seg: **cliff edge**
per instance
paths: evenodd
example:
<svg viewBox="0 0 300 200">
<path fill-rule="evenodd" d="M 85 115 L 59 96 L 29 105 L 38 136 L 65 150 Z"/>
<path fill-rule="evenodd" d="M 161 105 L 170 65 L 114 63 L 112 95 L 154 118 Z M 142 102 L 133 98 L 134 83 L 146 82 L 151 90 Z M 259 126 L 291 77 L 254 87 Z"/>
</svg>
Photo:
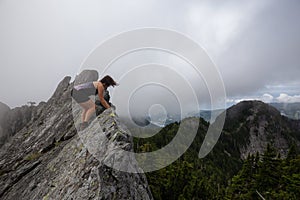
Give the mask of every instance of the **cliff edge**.
<svg viewBox="0 0 300 200">
<path fill-rule="evenodd" d="M 74 123 L 79 112 L 75 110 L 75 115 L 73 118 L 74 112 L 70 91 L 74 84 L 70 82 L 71 77 L 65 77 L 59 84 L 55 92 L 48 101 L 25 109 L 30 109 L 29 117 L 26 119 L 26 123 L 22 123 L 7 142 L 0 148 L 0 199 L 14 200 L 19 199 L 135 199 L 153 199 L 147 182 L 146 177 L 143 173 L 129 173 L 116 170 L 105 165 L 103 161 L 112 156 L 114 146 L 111 144 L 119 144 L 127 151 L 132 151 L 132 139 L 129 132 L 119 121 L 118 117 L 113 108 L 108 109 L 98 116 L 87 129 L 94 135 L 101 134 L 107 136 L 105 146 L 97 145 L 100 151 L 101 160 L 95 156 L 95 152 L 90 153 L 84 141 L 84 132 L 77 133 Z"/>
</svg>

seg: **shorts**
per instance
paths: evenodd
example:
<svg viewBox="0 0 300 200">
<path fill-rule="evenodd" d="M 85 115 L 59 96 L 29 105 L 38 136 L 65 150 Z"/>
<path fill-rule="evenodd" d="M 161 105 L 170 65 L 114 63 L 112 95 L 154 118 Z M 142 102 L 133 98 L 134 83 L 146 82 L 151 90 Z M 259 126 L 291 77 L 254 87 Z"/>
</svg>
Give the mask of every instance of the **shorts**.
<svg viewBox="0 0 300 200">
<path fill-rule="evenodd" d="M 87 94 L 84 90 L 80 90 L 72 89 L 71 91 L 71 95 L 77 103 L 82 103 L 87 101 L 90 100 L 89 95 L 90 94 Z"/>
</svg>

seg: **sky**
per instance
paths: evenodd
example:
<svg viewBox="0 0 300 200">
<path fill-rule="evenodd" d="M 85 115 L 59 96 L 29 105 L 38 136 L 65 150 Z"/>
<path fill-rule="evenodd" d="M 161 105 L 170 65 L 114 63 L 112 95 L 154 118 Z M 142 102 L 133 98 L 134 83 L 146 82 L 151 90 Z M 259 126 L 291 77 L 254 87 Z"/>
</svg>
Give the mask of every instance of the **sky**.
<svg viewBox="0 0 300 200">
<path fill-rule="evenodd" d="M 0 0 L 0 59 L 1 63 L 0 86 L 0 101 L 12 107 L 24 105 L 29 101 L 41 102 L 49 99 L 60 81 L 67 75 L 73 77 L 81 71 L 83 63 L 93 51 L 104 41 L 122 32 L 145 27 L 155 27 L 177 31 L 187 36 L 200 45 L 218 69 L 222 78 L 226 92 L 226 103 L 231 105 L 240 101 L 250 99 L 256 99 L 268 102 L 300 102 L 300 36 L 300 2 L 296 0 L 281 1 L 277 0 L 257 0 L 247 1 L 233 0 L 223 1 L 219 0 L 213 1 L 146 0 L 142 1 L 136 0 L 125 1 L 121 0 L 111 0 L 107 1 L 97 0 L 86 1 L 82 0 Z M 172 65 L 190 81 L 193 88 L 203 103 L 209 100 L 209 92 L 202 90 L 205 86 L 205 80 L 193 80 L 193 75 L 187 66 L 178 57 L 161 52 L 149 50 L 132 54 L 115 64 L 113 68 L 109 71 L 124 88 L 131 82 L 125 79 L 119 81 L 121 75 L 118 66 L 140 64 L 150 62 L 160 63 Z M 147 99 L 147 110 L 150 104 L 155 105 L 156 102 L 149 100 L 154 93 L 163 88 L 149 89 L 145 86 L 146 92 L 142 93 L 137 92 L 127 103 L 136 99 L 135 107 L 142 109 Z M 112 91 L 117 105 L 122 105 L 122 93 L 116 89 Z M 161 100 L 165 104 L 177 105 L 178 101 L 172 95 L 170 90 L 169 98 Z M 175 86 L 182 92 L 181 82 L 175 82 Z M 142 74 L 147 78 L 147 73 Z"/>
</svg>

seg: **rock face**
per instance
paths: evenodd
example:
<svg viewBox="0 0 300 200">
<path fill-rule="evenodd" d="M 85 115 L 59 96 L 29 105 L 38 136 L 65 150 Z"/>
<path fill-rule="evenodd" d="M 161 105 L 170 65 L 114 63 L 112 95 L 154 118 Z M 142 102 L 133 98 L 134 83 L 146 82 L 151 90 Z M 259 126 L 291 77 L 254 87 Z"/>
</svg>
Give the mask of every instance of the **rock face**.
<svg viewBox="0 0 300 200">
<path fill-rule="evenodd" d="M 12 136 L 17 132 L 19 131 L 31 121 L 33 116 L 34 110 L 35 110 L 33 106 L 32 107 L 26 106 L 21 106 L 23 107 L 18 107 L 13 109 L 8 112 L 7 112 L 6 116 L 2 121 L 1 126 L 3 130 L 3 132 L 6 136 L 6 138 L 4 142 L 3 140 L 3 143 Z"/>
<path fill-rule="evenodd" d="M 6 114 L 10 109 L 7 105 L 1 102 L 0 103 L 0 120 L 1 122 Z"/>
<path fill-rule="evenodd" d="M 4 144 L 8 137 L 9 136 L 7 132 L 4 131 L 2 127 L 5 123 L 3 122 L 7 114 L 10 110 L 10 108 L 5 104 L 0 102 L 0 147 Z"/>
<path fill-rule="evenodd" d="M 48 103 L 42 102 L 37 106 L 28 106 L 26 105 L 9 110 L 6 114 L 6 116 L 1 122 L 2 131 L 5 136 L 5 140 L 2 140 L 2 145 L 0 142 L 0 147 L 10 138 L 23 129 L 28 130 L 29 126 L 33 124 L 36 121 L 41 121 L 43 117 L 48 114 L 49 115 L 55 108 L 56 104 L 60 104 L 65 103 L 65 100 L 69 98 L 68 88 L 71 77 L 65 77 L 59 84 L 56 90 L 52 96 L 49 100 Z M 45 107 L 48 109 L 49 113 L 46 113 Z M 34 128 L 39 127 L 36 124 Z M 43 123 L 41 122 L 40 126 Z"/>
<path fill-rule="evenodd" d="M 250 154 L 255 154 L 256 152 L 263 153 L 266 148 L 268 143 L 277 149 L 284 158 L 286 156 L 289 148 L 293 143 L 300 149 L 300 144 L 299 140 L 300 136 L 300 121 L 292 120 L 280 115 L 279 111 L 273 107 L 260 101 L 244 101 L 228 109 L 226 115 L 226 119 L 224 127 L 224 136 L 232 139 L 234 144 L 237 148 L 242 158 L 246 158 Z"/>
<path fill-rule="evenodd" d="M 0 199 L 35 199 L 152 199 L 145 175 L 142 173 L 130 173 L 118 171 L 106 166 L 103 162 L 112 155 L 113 149 L 113 144 L 118 143 L 122 144 L 123 148 L 129 151 L 132 150 L 132 142 L 130 134 L 120 123 L 114 109 L 107 109 L 98 117 L 94 119 L 93 123 L 86 129 L 94 135 L 101 132 L 105 134 L 108 138 L 105 148 L 101 146 L 97 146 L 100 150 L 101 159 L 95 156 L 94 152 L 91 153 L 85 144 L 82 136 L 83 132 L 77 133 L 74 123 L 76 124 L 80 113 L 74 105 L 70 96 L 70 91 L 74 84 L 69 84 L 71 77 L 66 77 L 59 84 L 53 95 L 47 103 L 42 103 L 35 107 L 29 108 L 28 118 L 15 131 L 14 135 L 4 144 L 0 150 Z M 101 128 L 98 127 L 100 122 Z"/>
<path fill-rule="evenodd" d="M 79 84 L 88 82 L 93 81 L 97 81 L 99 77 L 99 75 L 97 71 L 95 70 L 83 70 L 80 74 L 76 76 L 74 85 L 79 85 Z"/>
</svg>

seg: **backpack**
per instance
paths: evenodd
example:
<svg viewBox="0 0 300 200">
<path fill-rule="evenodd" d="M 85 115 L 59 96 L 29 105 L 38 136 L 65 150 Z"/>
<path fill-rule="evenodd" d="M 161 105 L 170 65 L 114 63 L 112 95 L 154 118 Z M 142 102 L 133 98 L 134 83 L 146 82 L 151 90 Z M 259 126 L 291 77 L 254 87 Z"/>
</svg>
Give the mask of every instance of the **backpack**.
<svg viewBox="0 0 300 200">
<path fill-rule="evenodd" d="M 99 96 L 96 96 L 95 105 L 96 103 L 96 114 L 97 116 L 101 114 L 106 108 L 102 105 L 98 97 L 98 100 L 97 97 Z M 110 98 L 109 91 L 105 90 L 104 93 L 104 98 L 108 103 L 111 107 L 111 103 L 109 102 Z"/>
</svg>

